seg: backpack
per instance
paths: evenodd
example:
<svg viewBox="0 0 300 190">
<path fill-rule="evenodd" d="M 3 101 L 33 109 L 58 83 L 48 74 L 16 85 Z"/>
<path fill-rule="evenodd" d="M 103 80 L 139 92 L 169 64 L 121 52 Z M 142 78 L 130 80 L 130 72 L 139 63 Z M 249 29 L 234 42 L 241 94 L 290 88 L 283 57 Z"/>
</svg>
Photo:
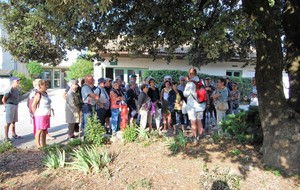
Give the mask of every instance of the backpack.
<svg viewBox="0 0 300 190">
<path fill-rule="evenodd" d="M 193 81 L 191 81 L 195 84 L 196 88 L 196 99 L 193 95 L 193 97 L 198 103 L 202 103 L 206 102 L 208 98 L 206 90 L 202 82 L 202 80 L 197 81 L 199 82 Z"/>
<path fill-rule="evenodd" d="M 28 96 L 27 101 L 27 106 L 29 110 L 30 115 L 34 116 L 32 115 L 34 115 L 32 108 L 33 101 L 35 97 L 36 93 L 38 93 L 42 96 L 40 92 L 36 91 L 35 90 L 35 95 L 34 96 L 30 98 L 30 95 Z M 40 102 L 38 102 L 37 107 L 39 103 Z"/>
</svg>

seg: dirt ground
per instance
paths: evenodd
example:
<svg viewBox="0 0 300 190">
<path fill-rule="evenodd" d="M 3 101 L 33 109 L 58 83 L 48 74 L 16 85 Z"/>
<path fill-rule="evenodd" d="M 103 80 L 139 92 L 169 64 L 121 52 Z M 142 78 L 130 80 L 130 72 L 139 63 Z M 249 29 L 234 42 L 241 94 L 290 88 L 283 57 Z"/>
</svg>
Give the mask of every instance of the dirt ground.
<svg viewBox="0 0 300 190">
<path fill-rule="evenodd" d="M 234 189 L 251 190 L 255 189 L 286 190 L 300 189 L 300 185 L 299 176 L 292 176 L 276 175 L 274 171 L 266 170 L 260 160 L 257 148 L 248 145 L 244 146 L 240 145 L 233 141 L 223 139 L 219 144 L 214 144 L 211 139 L 206 137 L 197 145 L 188 144 L 186 148 L 175 155 L 169 150 L 165 140 L 161 139 L 150 143 L 127 143 L 125 144 L 120 141 L 116 141 L 103 147 L 113 156 L 113 160 L 110 165 L 99 174 L 95 173 L 85 175 L 80 172 L 63 168 L 52 170 L 47 169 L 43 164 L 43 159 L 44 153 L 36 150 L 17 150 L 6 152 L 0 155 L 0 189 L 47 189 L 51 190 L 64 189 L 109 189 L 113 190 L 126 189 L 152 189 L 156 190 L 187 189 Z M 241 152 L 237 155 L 233 154 L 237 149 Z"/>
</svg>

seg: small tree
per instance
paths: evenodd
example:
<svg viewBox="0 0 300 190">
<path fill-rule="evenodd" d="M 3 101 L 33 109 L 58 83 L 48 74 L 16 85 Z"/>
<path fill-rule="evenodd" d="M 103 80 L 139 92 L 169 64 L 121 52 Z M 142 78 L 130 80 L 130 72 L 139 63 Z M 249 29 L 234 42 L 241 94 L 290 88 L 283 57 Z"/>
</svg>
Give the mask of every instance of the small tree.
<svg viewBox="0 0 300 190">
<path fill-rule="evenodd" d="M 84 76 L 89 74 L 93 74 L 94 70 L 93 65 L 93 63 L 94 62 L 83 59 L 77 59 L 71 66 L 67 72 L 67 78 L 68 80 L 73 79 L 71 78 L 77 79 Z"/>
<path fill-rule="evenodd" d="M 36 78 L 42 74 L 43 70 L 42 65 L 36 61 L 33 61 L 29 62 L 26 66 L 27 69 L 29 74 L 30 74 L 31 78 Z"/>
</svg>

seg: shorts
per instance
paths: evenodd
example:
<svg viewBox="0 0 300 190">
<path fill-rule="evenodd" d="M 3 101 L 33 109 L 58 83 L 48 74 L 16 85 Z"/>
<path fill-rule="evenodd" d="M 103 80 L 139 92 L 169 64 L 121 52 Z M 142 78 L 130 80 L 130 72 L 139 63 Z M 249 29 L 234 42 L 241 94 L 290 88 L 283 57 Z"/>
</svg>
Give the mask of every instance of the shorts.
<svg viewBox="0 0 300 190">
<path fill-rule="evenodd" d="M 201 120 L 203 117 L 203 112 L 202 111 L 196 112 L 192 110 L 188 110 L 187 113 L 190 120 Z"/>
<path fill-rule="evenodd" d="M 45 115 L 47 116 L 35 116 L 35 122 L 37 131 L 38 130 L 48 130 L 46 129 L 50 128 L 50 115 Z"/>
<path fill-rule="evenodd" d="M 5 110 L 6 114 L 6 123 L 13 123 L 18 122 L 18 105 L 10 104 L 6 104 Z"/>
</svg>

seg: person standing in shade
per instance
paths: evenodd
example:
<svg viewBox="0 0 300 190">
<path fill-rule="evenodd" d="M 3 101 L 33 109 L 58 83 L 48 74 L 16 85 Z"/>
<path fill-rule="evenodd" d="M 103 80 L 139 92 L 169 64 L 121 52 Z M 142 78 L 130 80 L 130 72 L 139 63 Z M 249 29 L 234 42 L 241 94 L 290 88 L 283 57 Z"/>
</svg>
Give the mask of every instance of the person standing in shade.
<svg viewBox="0 0 300 190">
<path fill-rule="evenodd" d="M 226 115 L 226 111 L 229 109 L 228 102 L 228 90 L 226 86 L 225 87 L 226 81 L 224 78 L 220 78 L 217 83 L 217 88 L 214 92 L 212 96 L 217 112 L 217 128 L 219 131 L 221 122 L 225 117 Z"/>
<path fill-rule="evenodd" d="M 138 99 L 138 97 L 134 91 L 136 85 L 137 84 L 133 82 L 135 81 L 130 81 L 129 84 L 130 88 L 129 89 L 126 93 L 127 101 L 127 105 L 129 109 L 129 112 L 128 117 L 130 122 L 129 122 L 132 127 L 135 122 L 135 121 L 137 118 L 138 113 L 137 112 L 137 108 L 136 103 Z"/>
<path fill-rule="evenodd" d="M 192 140 L 195 145 L 199 139 L 200 140 L 203 130 L 202 123 L 203 113 L 205 109 L 206 105 L 206 103 L 198 103 L 197 99 L 196 90 L 196 86 L 193 82 L 197 82 L 201 79 L 197 76 L 197 72 L 195 68 L 190 68 L 188 73 L 189 77 L 189 82 L 187 82 L 185 89 L 183 93 L 186 98 L 187 96 L 187 105 L 186 107 L 189 118 L 191 123 L 192 133 L 193 135 Z"/>
<path fill-rule="evenodd" d="M 125 98 L 119 90 L 119 85 L 117 81 L 113 81 L 112 84 L 112 88 L 110 92 L 110 96 L 111 104 L 110 106 L 111 110 L 111 120 L 112 136 L 115 137 L 116 137 L 116 134 L 119 129 L 120 123 L 120 111 L 119 109 L 122 101 L 125 101 Z"/>
<path fill-rule="evenodd" d="M 208 100 L 207 103 L 206 108 L 203 114 L 204 114 L 203 121 L 202 119 L 203 128 L 207 130 L 209 130 L 209 126 L 211 122 L 212 126 L 216 125 L 215 124 L 216 114 L 217 113 L 215 107 L 213 103 L 213 100 L 212 95 L 215 90 L 215 87 L 211 85 L 211 79 L 210 77 L 206 77 L 205 80 L 205 88 L 208 96 Z"/>
<path fill-rule="evenodd" d="M 10 141 L 9 136 L 8 138 L 9 127 L 11 126 L 12 133 L 12 137 L 15 139 L 19 139 L 23 137 L 17 135 L 15 129 L 15 123 L 18 122 L 18 108 L 20 92 L 18 88 L 20 85 L 20 79 L 17 77 L 14 76 L 10 78 L 11 84 L 11 88 L 6 90 L 2 99 L 2 102 L 5 106 L 6 118 L 6 124 L 4 127 L 5 135 L 5 139 L 6 141 Z"/>
<path fill-rule="evenodd" d="M 152 119 L 150 111 L 149 112 L 151 105 L 151 99 L 148 95 L 148 91 L 149 89 L 148 84 L 143 84 L 142 83 L 141 88 L 142 91 L 138 97 L 138 100 L 137 105 L 139 108 L 139 112 L 141 116 L 140 123 L 140 127 L 146 129 L 147 123 L 149 127 L 149 131 L 153 130 L 152 129 Z"/>
<path fill-rule="evenodd" d="M 238 86 L 236 82 L 234 82 L 233 84 L 232 82 L 232 86 L 233 90 L 229 93 L 231 93 L 231 113 L 236 114 L 238 113 L 239 105 L 240 97 L 240 93 L 238 89 Z"/>
<path fill-rule="evenodd" d="M 188 128 L 189 125 L 190 127 L 190 122 L 188 116 L 186 108 L 186 101 L 183 101 L 182 109 L 182 113 L 184 117 L 185 122 L 184 123 L 186 128 Z M 185 88 L 187 80 L 187 77 L 183 76 L 180 76 L 179 79 L 179 84 L 177 88 L 179 88 L 177 89 L 183 92 Z"/>
<path fill-rule="evenodd" d="M 92 114 L 94 108 L 95 110 L 95 105 L 98 100 L 99 100 L 99 96 L 94 93 L 93 91 L 94 83 L 94 79 L 92 75 L 88 75 L 86 76 L 85 77 L 85 82 L 82 87 L 81 89 L 81 93 L 83 101 L 82 112 L 82 122 L 81 126 L 82 130 L 84 129 L 87 124 L 87 117 L 90 117 Z"/>
<path fill-rule="evenodd" d="M 105 78 L 99 78 L 98 81 L 98 86 L 95 90 L 94 92 L 99 96 L 99 99 L 96 105 L 96 111 L 98 118 L 99 119 L 101 124 L 106 130 L 107 134 L 109 134 L 109 132 L 107 128 L 105 126 L 105 120 L 108 116 L 108 114 L 110 111 L 110 106 L 109 95 L 105 89 L 105 85 L 106 81 Z"/>
<path fill-rule="evenodd" d="M 176 119 L 176 114 L 177 114 L 180 121 L 182 131 L 184 132 L 185 131 L 184 126 L 184 118 L 182 112 L 182 106 L 184 101 L 186 101 L 186 99 L 183 95 L 183 93 L 180 89 L 179 91 L 177 86 L 178 86 L 177 82 L 172 82 L 172 89 L 169 93 L 168 102 L 169 100 L 170 105 L 171 115 L 172 125 L 174 130 L 173 133 L 175 135 L 177 134 L 177 130 L 176 125 L 177 124 Z"/>
<path fill-rule="evenodd" d="M 74 133 L 75 129 L 79 129 L 80 114 L 81 108 L 81 103 L 82 101 L 79 94 L 77 91 L 78 85 L 76 80 L 72 80 L 70 81 L 69 81 L 68 85 L 70 88 L 66 96 L 66 103 L 65 107 L 66 119 L 66 123 L 68 123 L 68 138 L 71 139 L 75 138 L 75 137 Z"/>
<path fill-rule="evenodd" d="M 161 107 L 162 105 L 160 102 L 160 95 L 159 90 L 155 85 L 155 81 L 152 77 L 150 80 L 149 78 L 149 85 L 148 95 L 151 99 L 151 115 L 155 120 L 156 129 L 159 130 L 160 130 L 161 111 Z"/>
</svg>

